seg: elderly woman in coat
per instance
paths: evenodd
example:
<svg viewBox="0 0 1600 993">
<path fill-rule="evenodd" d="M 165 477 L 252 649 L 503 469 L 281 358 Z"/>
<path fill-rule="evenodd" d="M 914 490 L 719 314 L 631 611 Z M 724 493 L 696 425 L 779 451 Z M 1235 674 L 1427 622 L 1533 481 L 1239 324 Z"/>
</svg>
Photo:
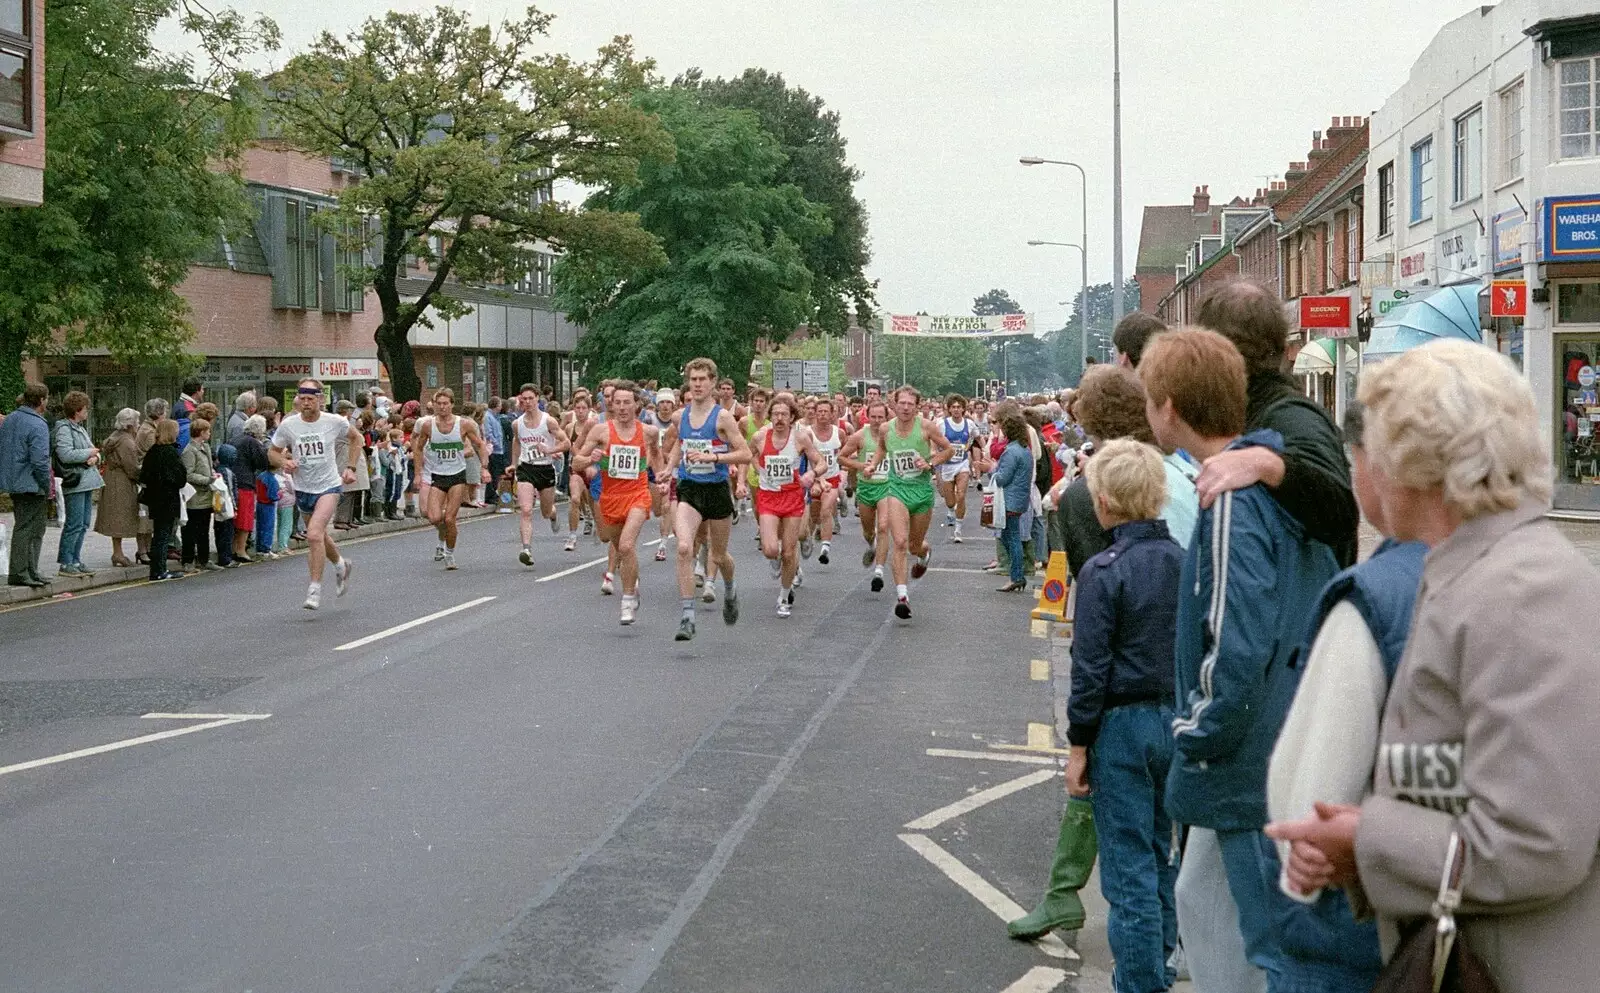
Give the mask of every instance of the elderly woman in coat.
<svg viewBox="0 0 1600 993">
<path fill-rule="evenodd" d="M 142 457 L 137 438 L 140 421 L 139 411 L 125 407 L 116 414 L 113 433 L 101 445 L 101 467 L 104 484 L 101 494 L 95 528 L 96 533 L 112 538 L 112 565 L 126 568 L 132 564 L 123 552 L 123 541 L 139 535 L 138 478 Z"/>
<path fill-rule="evenodd" d="M 159 422 L 167 418 L 169 410 L 168 402 L 162 398 L 153 398 L 144 403 L 143 418 L 135 434 L 138 451 L 142 466 L 143 460 L 156 441 Z M 151 517 L 147 513 L 138 520 L 136 563 L 148 564 L 152 530 Z"/>
<path fill-rule="evenodd" d="M 1386 521 L 1396 538 L 1428 545 L 1408 642 L 1383 710 L 1371 792 L 1359 806 L 1319 805 L 1313 818 L 1270 825 L 1268 835 L 1292 843 L 1287 880 L 1304 893 L 1324 884 L 1344 884 L 1377 913 L 1386 956 L 1431 913 L 1454 837 L 1465 854 L 1458 925 L 1465 945 L 1482 959 L 1504 993 L 1592 989 L 1600 966 L 1600 876 L 1595 861 L 1600 842 L 1600 667 L 1584 634 L 1600 574 L 1547 520 L 1553 475 L 1528 382 L 1504 357 L 1475 343 L 1441 340 L 1365 371 L 1358 395 L 1366 410 L 1364 446 Z"/>
</svg>

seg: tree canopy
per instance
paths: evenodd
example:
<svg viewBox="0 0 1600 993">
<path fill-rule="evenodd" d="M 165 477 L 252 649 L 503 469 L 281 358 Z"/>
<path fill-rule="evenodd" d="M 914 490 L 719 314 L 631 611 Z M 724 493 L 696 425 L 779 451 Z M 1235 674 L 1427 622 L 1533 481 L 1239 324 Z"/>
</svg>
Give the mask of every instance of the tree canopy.
<svg viewBox="0 0 1600 993">
<path fill-rule="evenodd" d="M 1081 289 L 1075 298 L 1073 313 L 1064 327 L 1050 333 L 1048 337 L 1054 357 L 1054 367 L 1061 383 L 1074 387 L 1082 376 L 1084 365 L 1080 344 L 1081 332 L 1080 315 L 1087 306 L 1089 343 L 1089 354 L 1099 361 L 1108 361 L 1114 358 L 1110 341 L 1116 322 L 1112 315 L 1113 298 L 1111 282 L 1088 286 L 1086 295 Z M 1138 308 L 1140 299 L 1137 280 L 1128 279 L 1124 287 L 1124 307 L 1129 313 Z"/>
<path fill-rule="evenodd" d="M 8 405 L 22 387 L 20 364 L 24 354 L 70 353 L 83 348 L 104 348 L 120 361 L 179 365 L 193 336 L 187 305 L 176 291 L 192 260 L 228 224 L 248 223 L 249 205 L 234 167 L 243 144 L 254 132 L 254 108 L 248 78 L 237 66 L 253 52 L 276 45 L 278 29 L 267 19 L 251 21 L 232 11 L 212 12 L 181 0 L 79 0 L 46 4 L 46 153 L 43 206 L 0 211 L 0 398 Z M 194 59 L 161 52 L 151 40 L 157 24 L 174 16 L 200 52 Z"/>
<path fill-rule="evenodd" d="M 618 267 L 646 270 L 665 262 L 660 246 L 634 213 L 589 204 L 577 209 L 550 198 L 551 184 L 564 180 L 599 186 L 633 183 L 640 161 L 671 162 L 673 143 L 650 111 L 633 96 L 653 81 L 654 63 L 636 58 L 630 38 L 618 37 L 587 62 L 540 50 L 553 17 L 529 6 L 523 17 L 492 27 L 448 6 L 421 13 L 388 12 L 342 39 L 326 32 L 273 79 L 275 110 L 286 139 L 312 154 L 343 157 L 361 169 L 363 180 L 341 193 L 339 208 L 328 220 L 344 241 L 365 241 L 365 219 L 376 218 L 378 233 L 374 262 L 356 275 L 373 285 L 383 315 L 374 339 L 399 399 L 415 398 L 421 390 L 407 334 L 420 322 L 463 315 L 469 308 L 446 293 L 447 280 L 491 286 L 512 284 L 535 267 L 540 242 L 585 256 L 603 252 Z M 421 291 L 403 294 L 398 284 L 408 274 L 408 257 L 427 266 Z"/>
</svg>

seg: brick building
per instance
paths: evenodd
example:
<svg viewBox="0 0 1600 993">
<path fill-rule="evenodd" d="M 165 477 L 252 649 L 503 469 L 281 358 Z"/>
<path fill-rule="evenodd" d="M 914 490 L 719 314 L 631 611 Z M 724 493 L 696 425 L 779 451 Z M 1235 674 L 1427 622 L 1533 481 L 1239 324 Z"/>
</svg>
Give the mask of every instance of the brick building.
<svg viewBox="0 0 1600 993">
<path fill-rule="evenodd" d="M 1187 323 L 1200 297 L 1212 286 L 1238 276 L 1241 262 L 1233 247 L 1236 239 L 1269 211 L 1259 197 L 1250 201 L 1237 197 L 1223 205 L 1212 205 L 1208 186 L 1196 187 L 1191 205 L 1146 207 L 1136 272 L 1141 289 L 1141 308 L 1173 324 Z"/>
<path fill-rule="evenodd" d="M 43 0 L 0 0 L 0 205 L 35 206 L 43 203 L 43 181 L 45 165 L 44 50 L 45 17 Z"/>
</svg>

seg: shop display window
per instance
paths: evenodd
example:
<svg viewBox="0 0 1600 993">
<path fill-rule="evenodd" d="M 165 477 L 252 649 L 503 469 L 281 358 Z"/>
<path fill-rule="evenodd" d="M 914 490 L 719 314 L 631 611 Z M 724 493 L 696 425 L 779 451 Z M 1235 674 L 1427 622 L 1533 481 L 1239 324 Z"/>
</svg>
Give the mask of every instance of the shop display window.
<svg viewBox="0 0 1600 993">
<path fill-rule="evenodd" d="M 1600 333 L 1594 336 L 1558 338 L 1560 358 L 1555 371 L 1559 380 L 1557 386 L 1557 483 L 1569 485 L 1600 486 L 1600 396 L 1600 365 Z"/>
</svg>

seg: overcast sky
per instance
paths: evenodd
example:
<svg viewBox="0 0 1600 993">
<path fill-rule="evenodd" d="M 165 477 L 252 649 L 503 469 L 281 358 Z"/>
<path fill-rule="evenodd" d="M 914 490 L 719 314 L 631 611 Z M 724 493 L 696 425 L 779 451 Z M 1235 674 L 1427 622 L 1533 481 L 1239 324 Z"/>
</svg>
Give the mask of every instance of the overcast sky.
<svg viewBox="0 0 1600 993">
<path fill-rule="evenodd" d="M 969 313 L 973 297 L 999 286 L 1040 317 L 1041 330 L 1063 323 L 1079 282 L 1079 260 L 1072 249 L 1027 247 L 1029 238 L 1077 242 L 1082 228 L 1078 175 L 1068 168 L 1016 164 L 1023 154 L 1078 161 L 1088 170 L 1090 280 L 1109 281 L 1112 255 L 1112 21 L 1110 0 L 806 0 L 544 0 L 540 8 L 557 15 L 550 46 L 584 56 L 615 34 L 631 34 L 667 77 L 698 65 L 709 75 L 736 75 L 751 65 L 778 72 L 840 111 L 851 160 L 865 174 L 857 189 L 870 213 L 874 276 L 886 312 Z M 1410 66 L 1442 25 L 1475 6 L 1453 0 L 1417 0 L 1401 8 L 1379 0 L 1350 0 L 1334 5 L 1296 0 L 1217 0 L 1204 4 L 1127 0 L 1121 5 L 1125 274 L 1132 278 L 1143 205 L 1188 202 L 1196 185 L 1208 184 L 1214 200 L 1246 195 L 1306 156 L 1312 131 L 1326 128 L 1333 115 L 1369 115 L 1404 81 Z M 280 63 L 324 28 L 342 33 L 387 8 L 428 9 L 435 4 L 408 0 L 235 0 L 236 6 L 273 15 L 285 33 Z M 456 6 L 497 19 L 527 6 L 505 0 L 458 0 Z"/>
</svg>

